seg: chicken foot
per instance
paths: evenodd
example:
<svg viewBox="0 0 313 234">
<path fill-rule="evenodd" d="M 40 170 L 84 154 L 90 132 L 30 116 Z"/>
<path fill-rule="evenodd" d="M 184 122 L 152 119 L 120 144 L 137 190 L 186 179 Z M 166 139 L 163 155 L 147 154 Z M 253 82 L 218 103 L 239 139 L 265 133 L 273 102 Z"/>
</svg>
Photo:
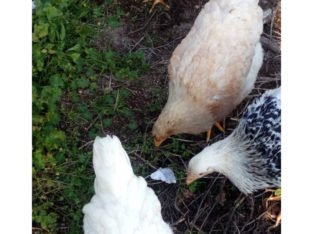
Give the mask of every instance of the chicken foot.
<svg viewBox="0 0 313 234">
<path fill-rule="evenodd" d="M 225 132 L 224 128 L 220 125 L 221 124 L 217 122 L 214 124 L 221 132 Z M 209 142 L 211 135 L 211 128 L 207 131 L 207 135 L 206 142 Z"/>
</svg>

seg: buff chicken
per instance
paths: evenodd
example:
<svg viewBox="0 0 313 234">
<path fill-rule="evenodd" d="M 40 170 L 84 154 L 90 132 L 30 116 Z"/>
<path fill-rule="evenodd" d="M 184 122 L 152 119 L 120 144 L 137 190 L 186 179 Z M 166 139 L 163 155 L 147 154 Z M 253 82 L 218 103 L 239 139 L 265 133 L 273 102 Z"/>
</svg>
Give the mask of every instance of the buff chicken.
<svg viewBox="0 0 313 234">
<path fill-rule="evenodd" d="M 175 49 L 170 59 L 168 68 L 169 78 L 169 93 L 167 102 L 153 127 L 152 133 L 155 145 L 158 146 L 170 136 L 182 133 L 197 134 L 207 131 L 207 141 L 210 137 L 211 129 L 214 124 L 222 130 L 221 126 L 217 123 L 225 118 L 252 90 L 259 70 L 263 60 L 263 50 L 260 43 L 260 38 L 263 28 L 263 11 L 258 5 L 258 0 L 210 0 L 203 8 L 196 19 L 193 26 L 187 35 Z"/>
</svg>

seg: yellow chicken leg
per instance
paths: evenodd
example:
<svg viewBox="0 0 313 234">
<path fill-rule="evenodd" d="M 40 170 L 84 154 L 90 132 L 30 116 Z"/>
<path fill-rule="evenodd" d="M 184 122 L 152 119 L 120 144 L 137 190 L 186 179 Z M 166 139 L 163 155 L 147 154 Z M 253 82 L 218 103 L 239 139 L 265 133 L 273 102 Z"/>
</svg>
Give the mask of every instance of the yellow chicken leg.
<svg viewBox="0 0 313 234">
<path fill-rule="evenodd" d="M 224 128 L 217 122 L 214 124 L 221 132 L 225 132 Z M 209 142 L 211 135 L 211 127 L 207 132 L 206 142 Z"/>
<path fill-rule="evenodd" d="M 211 129 L 212 128 L 208 129 L 207 133 L 206 142 L 208 143 L 210 139 L 211 135 Z"/>
<path fill-rule="evenodd" d="M 170 7 L 168 7 L 170 6 L 163 1 L 165 0 L 153 0 L 153 4 L 149 12 L 150 14 L 158 3 L 159 4 L 160 4 L 164 6 L 167 11 Z M 145 0 L 142 2 L 146 3 L 150 0 Z"/>
<path fill-rule="evenodd" d="M 220 131 L 224 133 L 225 131 L 223 127 L 217 122 L 216 121 L 215 125 Z"/>
</svg>

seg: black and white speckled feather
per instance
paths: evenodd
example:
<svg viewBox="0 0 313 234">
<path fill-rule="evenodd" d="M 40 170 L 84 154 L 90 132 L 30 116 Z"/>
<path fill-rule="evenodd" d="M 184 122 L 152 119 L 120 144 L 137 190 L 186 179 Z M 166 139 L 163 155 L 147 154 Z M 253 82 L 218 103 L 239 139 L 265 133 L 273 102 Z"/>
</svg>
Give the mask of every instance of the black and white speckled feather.
<svg viewBox="0 0 313 234">
<path fill-rule="evenodd" d="M 263 95 L 252 102 L 245 111 L 237 127 L 232 134 L 223 140 L 208 146 L 191 160 L 189 164 L 189 169 L 193 175 L 206 174 L 216 171 L 222 173 L 226 176 L 243 192 L 247 194 L 257 190 L 272 187 L 279 187 L 281 179 L 281 107 L 280 88 L 267 91 Z"/>
<path fill-rule="evenodd" d="M 234 136 L 245 142 L 246 149 L 249 154 L 245 155 L 248 157 L 246 168 L 250 173 L 254 175 L 255 180 L 260 180 L 266 182 L 268 186 L 265 187 L 280 186 L 281 174 L 281 109 L 280 88 L 276 89 L 270 90 L 265 93 L 248 106 L 241 119 L 239 125 L 234 132 Z"/>
</svg>

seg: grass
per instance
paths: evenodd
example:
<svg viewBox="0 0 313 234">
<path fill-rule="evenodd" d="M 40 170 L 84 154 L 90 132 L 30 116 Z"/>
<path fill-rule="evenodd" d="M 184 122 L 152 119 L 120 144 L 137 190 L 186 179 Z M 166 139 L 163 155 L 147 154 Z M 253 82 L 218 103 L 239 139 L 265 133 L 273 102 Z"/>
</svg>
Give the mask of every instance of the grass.
<svg viewBox="0 0 313 234">
<path fill-rule="evenodd" d="M 149 67 L 144 59 L 143 53 L 135 51 L 124 55 L 112 50 L 100 51 L 96 49 L 94 39 L 100 34 L 104 24 L 114 27 L 119 26 L 119 20 L 123 12 L 109 0 L 100 6 L 87 1 L 65 0 L 53 0 L 51 1 L 36 1 L 36 10 L 33 16 L 33 231 L 37 233 L 52 232 L 62 232 L 81 233 L 82 219 L 81 209 L 84 203 L 91 197 L 93 176 L 90 171 L 91 163 L 91 153 L 90 148 L 84 149 L 95 136 L 105 134 L 108 129 L 114 128 L 121 122 L 125 122 L 127 126 L 120 126 L 121 131 L 135 131 L 138 127 L 134 113 L 125 103 L 132 94 L 124 83 L 135 81 Z M 113 15 L 104 16 L 105 8 L 110 9 L 114 9 Z M 102 86 L 109 82 L 111 86 Z"/>
<path fill-rule="evenodd" d="M 193 6 L 185 6 L 183 2 L 177 5 L 178 10 L 169 13 L 159 8 L 152 14 L 148 14 L 151 4 L 146 6 L 140 2 L 121 0 L 92 1 L 64 0 L 36 0 L 37 7 L 33 17 L 33 163 L 32 167 L 33 179 L 33 233 L 82 233 L 82 206 L 90 200 L 93 193 L 92 144 L 96 135 L 115 134 L 120 138 L 130 157 L 136 174 L 146 177 L 157 168 L 167 166 L 174 169 L 178 183 L 174 185 L 167 185 L 147 179 L 148 183 L 156 192 L 161 202 L 164 219 L 171 223 L 176 233 L 208 233 L 201 230 L 217 233 L 224 228 L 234 232 L 238 224 L 244 233 L 256 227 L 262 232 L 272 223 L 258 218 L 264 211 L 262 201 L 268 194 L 261 193 L 240 203 L 241 195 L 239 191 L 221 176 L 216 174 L 194 183 L 189 187 L 185 185 L 185 169 L 189 159 L 206 145 L 204 136 L 179 135 L 173 137 L 164 143 L 160 149 L 154 149 L 151 134 L 151 128 L 167 98 L 166 64 L 172 51 L 189 29 L 186 25 L 192 23 L 198 13 Z M 279 83 L 279 79 L 265 67 L 254 94 Z M 237 123 L 227 118 L 225 124 L 227 136 Z M 225 135 L 215 132 L 212 142 L 222 139 Z M 239 117 L 244 104 L 232 113 L 232 117 Z M 189 14 L 188 18 L 179 12 L 187 9 Z M 225 195 L 226 202 L 217 197 Z M 175 27 L 178 23 L 183 27 Z"/>
</svg>

